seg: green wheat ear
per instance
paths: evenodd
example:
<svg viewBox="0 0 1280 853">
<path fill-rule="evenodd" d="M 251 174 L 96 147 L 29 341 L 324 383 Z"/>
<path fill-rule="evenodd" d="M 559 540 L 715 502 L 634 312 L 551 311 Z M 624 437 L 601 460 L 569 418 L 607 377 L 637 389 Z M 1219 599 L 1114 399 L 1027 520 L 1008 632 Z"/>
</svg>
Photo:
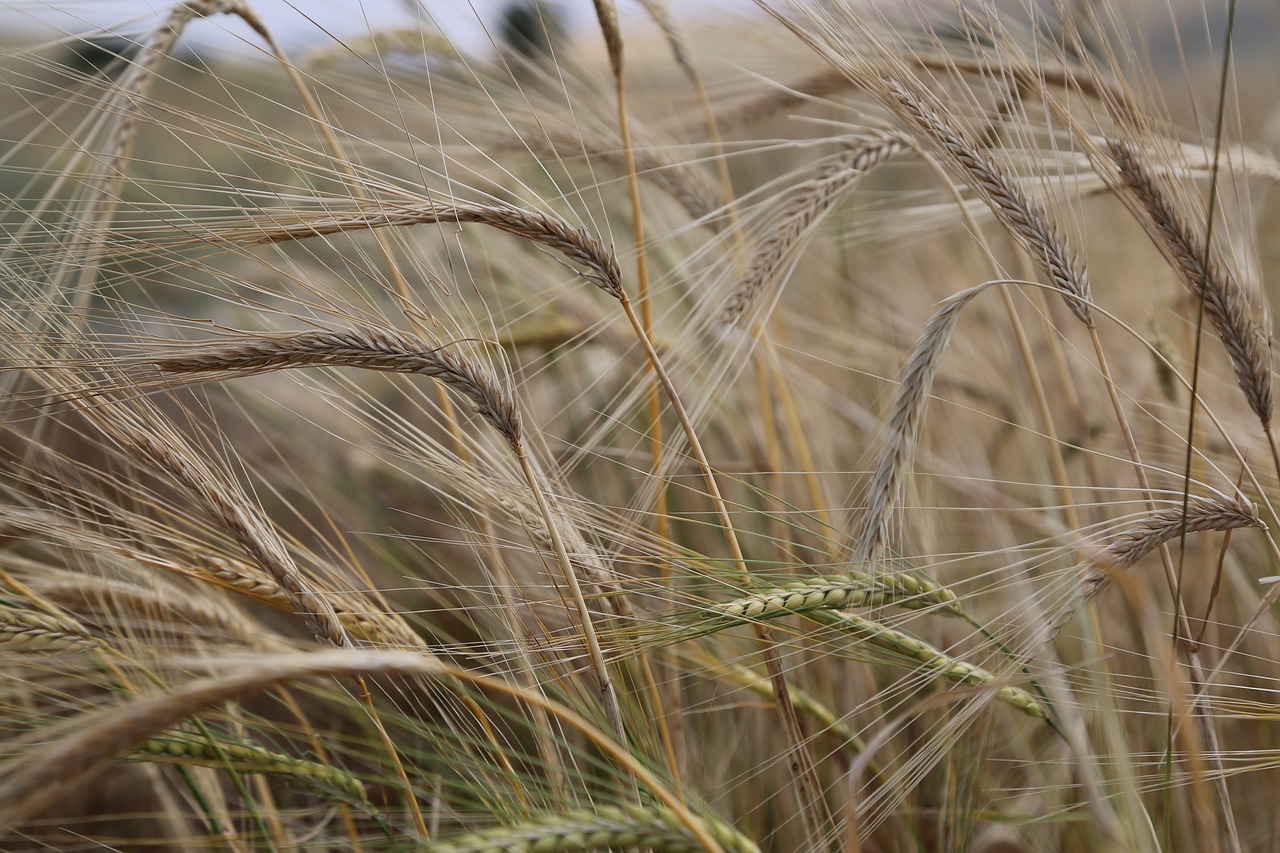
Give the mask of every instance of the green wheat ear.
<svg viewBox="0 0 1280 853">
<path fill-rule="evenodd" d="M 330 765 L 295 758 L 256 746 L 220 740 L 216 743 L 175 732 L 149 738 L 132 751 L 126 760 L 137 762 L 165 763 L 233 770 L 240 773 L 259 773 L 280 777 L 315 789 L 333 791 L 348 801 L 367 806 L 368 800 L 363 783 L 351 773 Z"/>
<path fill-rule="evenodd" d="M 485 830 L 428 845 L 426 850 L 432 853 L 570 853 L 628 848 L 644 848 L 663 853 L 698 853 L 706 849 L 689 832 L 673 813 L 655 808 L 624 806 L 572 811 L 548 816 L 523 824 Z M 759 853 L 759 847 L 728 825 L 703 819 L 704 828 L 726 853 Z"/>
</svg>

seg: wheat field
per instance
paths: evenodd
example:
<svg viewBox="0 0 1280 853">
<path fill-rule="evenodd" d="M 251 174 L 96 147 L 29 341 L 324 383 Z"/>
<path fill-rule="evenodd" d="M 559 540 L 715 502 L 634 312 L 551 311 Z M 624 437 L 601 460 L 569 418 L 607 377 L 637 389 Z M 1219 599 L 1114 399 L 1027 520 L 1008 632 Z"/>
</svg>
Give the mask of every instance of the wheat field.
<svg viewBox="0 0 1280 853">
<path fill-rule="evenodd" d="M 1274 65 L 1255 4 L 1009 1 L 773 3 L 711 18 L 667 0 L 583 5 L 582 27 L 547 6 L 488 22 L 489 44 L 452 43 L 424 4 L 406 3 L 402 25 L 335 39 L 316 27 L 297 47 L 244 0 L 186 0 L 105 31 L 71 28 L 0 54 L 3 303 L 0 317 L 0 848 L 5 850 L 678 851 L 1280 851 L 1279 560 L 1270 291 L 1279 277 Z M 235 56 L 193 50 L 202 29 L 247 32 Z M 45 4 L 18 0 L 8 10 L 36 17 Z"/>
</svg>

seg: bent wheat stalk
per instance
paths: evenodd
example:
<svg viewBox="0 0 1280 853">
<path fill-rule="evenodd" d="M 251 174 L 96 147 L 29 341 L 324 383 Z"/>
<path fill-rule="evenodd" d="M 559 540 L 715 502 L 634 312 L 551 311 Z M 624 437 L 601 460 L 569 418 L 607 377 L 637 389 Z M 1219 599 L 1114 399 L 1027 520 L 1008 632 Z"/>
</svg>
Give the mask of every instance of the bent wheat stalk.
<svg viewBox="0 0 1280 853">
<path fill-rule="evenodd" d="M 113 759 L 128 752 L 148 738 L 209 707 L 293 681 L 315 678 L 369 675 L 416 675 L 448 683 L 468 684 L 542 708 L 584 737 L 633 775 L 664 806 L 708 853 L 724 853 L 724 849 L 688 805 L 631 755 L 627 748 L 567 707 L 496 677 L 481 675 L 414 652 L 373 652 L 344 649 L 302 654 L 231 658 L 222 665 L 235 674 L 216 676 L 186 684 L 168 693 L 90 714 L 87 720 L 76 720 L 39 732 L 42 745 L 24 751 L 21 756 L 0 765 L 0 829 L 10 829 L 52 803 L 65 792 L 67 783 L 84 782 L 101 773 Z M 61 784 L 50 784 L 50 780 L 63 780 Z"/>
<path fill-rule="evenodd" d="M 108 114 L 115 113 L 108 128 L 105 154 L 95 159 L 90 194 L 84 205 L 87 232 L 78 236 L 79 244 L 71 251 L 82 258 L 81 277 L 76 296 L 77 301 L 86 298 L 98 269 L 108 230 L 117 209 L 136 135 L 139 108 L 145 102 L 160 65 L 170 54 L 187 25 L 196 19 L 222 14 L 236 14 L 252 24 L 252 17 L 242 0 L 183 0 L 174 4 L 161 25 L 152 32 L 128 67 L 107 108 Z"/>
<path fill-rule="evenodd" d="M 796 710 L 792 704 L 784 669 L 774 636 L 768 627 L 758 622 L 753 624 L 761 649 L 761 654 L 774 687 L 775 705 L 788 740 L 788 750 L 795 769 L 795 780 L 810 838 L 815 840 L 824 834 L 823 827 L 834 825 L 826 803 L 822 796 L 817 771 L 809 752 Z M 688 443 L 716 512 L 716 517 L 738 575 L 738 582 L 745 587 L 752 586 L 750 573 L 727 505 L 720 490 L 716 476 L 689 415 L 650 337 L 625 292 L 620 291 L 619 302 L 645 352 L 657 379 L 670 403 Z"/>
<path fill-rule="evenodd" d="M 431 347 L 413 336 L 391 329 L 363 327 L 349 330 L 333 330 L 253 337 L 230 343 L 215 341 L 196 342 L 175 353 L 134 355 L 128 362 L 148 364 L 165 375 L 186 375 L 197 381 L 219 380 L 271 371 L 320 365 L 356 367 L 382 371 L 423 375 L 433 378 L 468 399 L 478 413 L 507 441 L 538 504 L 559 567 L 578 613 L 606 714 L 620 740 L 626 737 L 616 690 L 608 672 L 591 613 L 564 544 L 564 537 L 544 493 L 542 480 L 525 450 L 520 420 L 513 397 L 489 371 L 445 347 Z"/>
</svg>

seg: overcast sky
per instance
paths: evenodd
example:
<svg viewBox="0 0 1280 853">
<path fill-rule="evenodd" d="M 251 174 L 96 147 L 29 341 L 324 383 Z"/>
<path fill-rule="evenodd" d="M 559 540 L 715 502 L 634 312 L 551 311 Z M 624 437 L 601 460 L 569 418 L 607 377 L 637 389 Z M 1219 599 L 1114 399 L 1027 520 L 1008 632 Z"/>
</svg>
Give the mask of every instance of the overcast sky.
<svg viewBox="0 0 1280 853">
<path fill-rule="evenodd" d="M 411 25 L 422 18 L 431 21 L 465 51 L 484 54 L 491 44 L 484 25 L 492 27 L 502 9 L 514 0 L 250 0 L 251 5 L 286 49 L 319 45 L 389 27 Z M 103 29 L 136 35 L 150 32 L 178 0 L 0 0 L 0 42 L 41 41 Z M 1152 10 L 1148 32 L 1157 55 L 1203 54 L 1208 33 L 1220 36 L 1226 0 L 1111 0 L 1116 3 L 1142 3 Z M 1240 5 L 1235 40 L 1240 53 L 1274 57 L 1275 44 L 1280 27 L 1280 0 L 1248 0 Z M 261 43 L 236 17 L 223 15 L 189 25 L 186 36 L 193 45 L 205 49 L 261 51 Z M 727 14 L 738 16 L 758 13 L 752 0 L 668 0 L 670 6 L 690 28 L 713 26 Z M 598 37 L 591 0 L 551 0 L 566 12 L 570 25 L 587 37 L 593 33 Z M 638 25 L 648 26 L 648 18 L 633 0 L 618 0 L 628 33 Z M 1170 8 L 1182 10 L 1176 40 L 1170 22 Z M 1014 6 L 1030 2 L 1049 4 L 1049 0 L 1008 0 Z"/>
<path fill-rule="evenodd" d="M 339 38 L 386 27 L 414 24 L 416 15 L 432 21 L 462 47 L 481 51 L 489 42 L 481 22 L 492 23 L 511 0 L 313 0 L 252 0 L 251 7 L 261 16 L 278 39 L 286 45 L 313 44 L 330 41 L 325 32 Z M 133 33 L 150 30 L 177 0 L 0 0 L 0 21 L 6 26 L 31 30 L 33 38 L 48 39 L 68 33 L 81 33 L 101 29 Z M 189 28 L 189 39 L 200 46 L 234 49 L 238 43 L 258 44 L 243 24 L 231 16 L 219 16 Z M 695 3 L 673 0 L 672 9 L 696 10 L 700 17 L 724 8 L 744 10 L 751 6 L 750 0 L 699 0 Z M 556 0 L 573 25 L 584 26 L 593 20 L 591 0 Z M 634 3 L 620 2 L 624 16 L 643 16 Z"/>
</svg>

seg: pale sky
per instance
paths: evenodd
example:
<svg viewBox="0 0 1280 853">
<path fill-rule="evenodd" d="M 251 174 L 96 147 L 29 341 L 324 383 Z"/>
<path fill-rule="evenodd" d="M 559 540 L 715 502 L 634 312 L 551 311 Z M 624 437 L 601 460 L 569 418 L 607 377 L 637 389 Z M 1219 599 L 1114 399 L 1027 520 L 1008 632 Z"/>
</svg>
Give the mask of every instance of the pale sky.
<svg viewBox="0 0 1280 853">
<path fill-rule="evenodd" d="M 333 36 L 339 38 L 380 28 L 413 25 L 416 15 L 427 18 L 465 49 L 483 51 L 489 42 L 481 22 L 493 22 L 510 0 L 252 0 L 251 5 L 285 46 L 327 43 Z M 0 25 L 31 31 L 34 39 L 54 39 L 62 35 L 104 29 L 133 33 L 149 31 L 173 6 L 177 0 L 0 0 Z M 188 27 L 189 41 L 205 48 L 232 49 L 247 42 L 256 49 L 259 44 L 244 24 L 232 16 L 219 16 Z M 680 15 L 680 9 L 695 9 L 700 17 L 728 9 L 743 11 L 751 7 L 750 0 L 672 0 L 671 7 Z M 557 0 L 573 26 L 586 26 L 594 19 L 590 0 Z M 624 17 L 644 18 L 643 12 L 624 0 L 620 5 Z"/>
</svg>

